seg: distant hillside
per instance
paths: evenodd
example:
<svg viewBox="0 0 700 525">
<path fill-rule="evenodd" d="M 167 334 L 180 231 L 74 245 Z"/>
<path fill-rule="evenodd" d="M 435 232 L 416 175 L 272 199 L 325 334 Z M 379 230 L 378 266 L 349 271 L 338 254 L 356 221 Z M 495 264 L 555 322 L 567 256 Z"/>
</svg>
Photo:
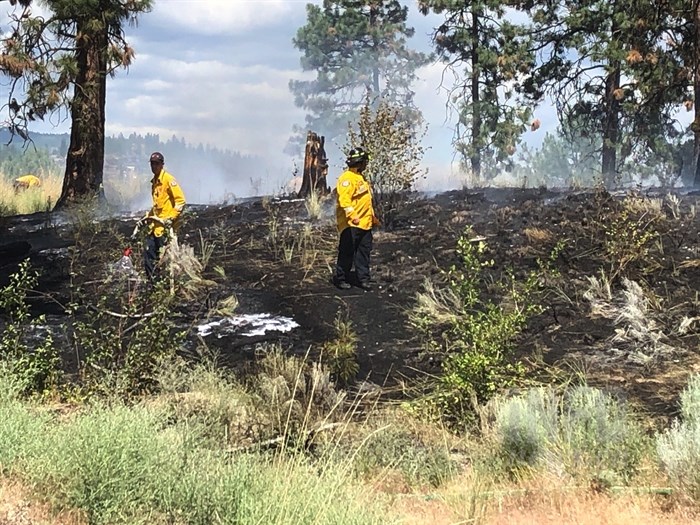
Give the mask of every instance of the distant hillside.
<svg viewBox="0 0 700 525">
<path fill-rule="evenodd" d="M 105 137 L 105 179 L 120 177 L 125 178 L 131 175 L 150 175 L 148 161 L 151 151 L 161 151 L 166 159 L 166 167 L 176 175 L 183 185 L 202 198 L 217 195 L 233 194 L 238 195 L 249 194 L 266 172 L 265 158 L 242 154 L 236 151 L 199 144 L 195 145 L 187 143 L 184 139 L 175 136 L 163 141 L 158 134 L 141 135 L 133 133 L 127 136 L 122 135 Z M 63 171 L 70 136 L 66 133 L 61 134 L 31 133 L 32 143 L 25 143 L 17 136 L 10 144 L 11 136 L 7 129 L 0 129 L 0 171 L 9 179 L 26 173 Z"/>
</svg>

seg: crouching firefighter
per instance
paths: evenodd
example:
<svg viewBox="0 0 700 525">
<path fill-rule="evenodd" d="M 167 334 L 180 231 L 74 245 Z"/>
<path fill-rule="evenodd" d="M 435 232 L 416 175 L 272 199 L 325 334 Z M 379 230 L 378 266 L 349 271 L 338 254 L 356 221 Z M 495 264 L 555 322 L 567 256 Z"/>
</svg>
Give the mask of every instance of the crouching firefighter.
<svg viewBox="0 0 700 525">
<path fill-rule="evenodd" d="M 184 193 L 174 177 L 164 169 L 164 156 L 159 152 L 153 152 L 150 157 L 150 167 L 154 177 L 151 181 L 153 206 L 146 216 L 139 220 L 140 225 L 146 223 L 149 229 L 146 239 L 146 246 L 144 255 L 145 269 L 147 276 L 152 280 L 156 275 L 156 269 L 163 250 L 174 234 L 174 230 L 177 226 L 177 221 L 186 203 Z"/>
<path fill-rule="evenodd" d="M 350 289 L 350 271 L 354 265 L 356 280 L 354 284 L 365 290 L 370 290 L 370 255 L 372 248 L 372 227 L 380 223 L 375 216 L 372 201 L 372 194 L 370 184 L 363 174 L 367 167 L 369 156 L 363 148 L 357 147 L 350 151 L 346 160 L 347 168 L 338 179 L 336 187 L 337 195 L 336 218 L 340 236 L 337 261 L 333 284 L 340 289 Z"/>
</svg>

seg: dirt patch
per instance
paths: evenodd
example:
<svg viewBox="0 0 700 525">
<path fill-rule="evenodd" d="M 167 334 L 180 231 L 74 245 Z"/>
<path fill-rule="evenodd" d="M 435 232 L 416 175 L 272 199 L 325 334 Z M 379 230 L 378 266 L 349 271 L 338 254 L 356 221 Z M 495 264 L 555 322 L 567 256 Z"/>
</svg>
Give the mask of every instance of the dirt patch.
<svg viewBox="0 0 700 525">
<path fill-rule="evenodd" d="M 48 504 L 37 501 L 23 485 L 17 482 L 2 478 L 0 482 L 0 525 L 86 525 L 87 521 L 81 517 L 79 512 L 54 512 Z"/>
</svg>

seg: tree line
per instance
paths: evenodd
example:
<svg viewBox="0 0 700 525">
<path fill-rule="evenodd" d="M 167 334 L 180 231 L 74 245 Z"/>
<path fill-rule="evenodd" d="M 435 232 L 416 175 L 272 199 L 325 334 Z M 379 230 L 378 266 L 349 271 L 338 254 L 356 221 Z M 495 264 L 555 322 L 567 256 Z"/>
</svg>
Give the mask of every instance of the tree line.
<svg viewBox="0 0 700 525">
<path fill-rule="evenodd" d="M 164 154 L 169 165 L 177 167 L 181 174 L 200 172 L 202 166 L 216 167 L 217 172 L 236 178 L 253 173 L 262 163 L 260 158 L 201 144 L 189 144 L 185 139 L 174 136 L 163 141 L 158 134 L 148 133 L 144 135 L 132 133 L 127 136 L 121 135 L 105 137 L 105 151 L 106 165 L 118 173 L 131 171 L 150 175 L 148 159 L 151 152 L 157 150 Z M 12 179 L 28 173 L 34 174 L 59 173 L 62 166 L 56 161 L 66 156 L 70 134 L 32 133 L 31 142 L 24 145 L 9 143 L 10 133 L 6 130 L 0 130 L 0 172 L 6 177 Z"/>
<path fill-rule="evenodd" d="M 487 178 L 512 165 L 524 133 L 541 125 L 534 115 L 538 105 L 551 101 L 557 110 L 560 134 L 574 143 L 586 140 L 595 147 L 598 176 L 610 187 L 620 183 L 626 171 L 643 164 L 671 173 L 689 169 L 684 160 L 688 139 L 693 141 L 692 178 L 700 185 L 700 0 L 420 0 L 417 5 L 422 14 L 437 14 L 442 20 L 432 33 L 433 57 L 410 50 L 407 43 L 414 30 L 407 26 L 408 7 L 396 0 L 324 0 L 321 5 L 307 5 L 307 24 L 299 29 L 293 43 L 302 53 L 302 69 L 316 72 L 315 80 L 290 82 L 297 104 L 308 111 L 307 123 L 334 135 L 343 131 L 336 121 L 345 120 L 362 106 L 363 90 L 411 110 L 414 93 L 411 88 L 416 70 L 433 58 L 441 61 L 453 82 L 445 99 L 456 115 L 454 147 L 465 168 L 478 178 Z M 678 111 L 694 111 L 693 124 L 686 130 L 677 121 Z"/>
<path fill-rule="evenodd" d="M 412 50 L 408 44 L 415 31 L 407 23 L 409 6 L 397 0 L 323 0 L 322 4 L 307 4 L 307 23 L 298 30 L 292 44 L 302 52 L 301 68 L 316 73 L 315 80 L 289 82 L 297 105 L 307 110 L 306 126 L 336 137 L 356 117 L 366 96 L 396 105 L 406 119 L 419 129 L 422 124 L 412 88 L 419 67 L 439 59 L 454 79 L 445 100 L 457 117 L 454 140 L 455 151 L 474 177 L 487 178 L 510 165 L 526 130 L 540 125 L 532 116 L 540 103 L 554 101 L 562 134 L 576 140 L 590 137 L 597 148 L 600 176 L 609 187 L 618 184 L 626 167 L 659 163 L 672 170 L 681 163 L 680 154 L 689 135 L 693 142 L 692 171 L 695 184 L 700 182 L 700 0 L 419 0 L 420 13 L 438 15 L 442 21 L 434 30 L 432 55 Z M 152 9 L 153 0 L 44 0 L 47 16 L 33 14 L 31 0 L 8 0 L 14 8 L 0 40 L 0 71 L 9 78 L 6 125 L 9 132 L 27 141 L 29 124 L 67 107 L 72 122 L 64 168 L 64 184 L 58 208 L 87 196 L 101 196 L 105 150 L 105 107 L 107 78 L 133 61 L 134 50 L 125 39 L 124 27 Z M 676 120 L 678 110 L 694 111 L 691 129 L 683 129 Z"/>
</svg>

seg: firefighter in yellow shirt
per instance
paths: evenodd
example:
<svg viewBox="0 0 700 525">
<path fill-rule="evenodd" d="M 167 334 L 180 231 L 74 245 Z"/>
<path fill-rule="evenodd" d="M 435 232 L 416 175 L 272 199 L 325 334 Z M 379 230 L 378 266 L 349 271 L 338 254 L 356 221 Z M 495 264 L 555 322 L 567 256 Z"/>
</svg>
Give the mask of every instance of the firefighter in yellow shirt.
<svg viewBox="0 0 700 525">
<path fill-rule="evenodd" d="M 181 213 L 186 203 L 183 191 L 173 176 L 164 169 L 164 156 L 159 152 L 153 152 L 150 157 L 150 167 L 154 176 L 151 181 L 153 206 L 147 215 L 141 220 L 147 222 L 149 230 L 146 240 L 146 247 L 144 256 L 146 273 L 150 279 L 156 275 L 156 266 L 160 258 L 163 249 L 170 239 L 170 234 L 173 227 Z"/>
<path fill-rule="evenodd" d="M 337 191 L 337 199 L 336 214 L 338 230 L 340 234 L 336 270 L 333 279 L 334 285 L 340 289 L 351 289 L 351 267 L 355 268 L 356 285 L 365 290 L 370 290 L 370 255 L 372 248 L 372 227 L 378 223 L 374 213 L 370 183 L 363 175 L 368 163 L 369 157 L 366 151 L 360 147 L 350 150 L 346 160 L 347 168 L 338 179 L 336 187 Z"/>
<path fill-rule="evenodd" d="M 31 188 L 41 186 L 41 180 L 37 177 L 30 174 L 29 174 L 16 178 L 13 184 L 16 193 L 17 192 Z"/>
</svg>

